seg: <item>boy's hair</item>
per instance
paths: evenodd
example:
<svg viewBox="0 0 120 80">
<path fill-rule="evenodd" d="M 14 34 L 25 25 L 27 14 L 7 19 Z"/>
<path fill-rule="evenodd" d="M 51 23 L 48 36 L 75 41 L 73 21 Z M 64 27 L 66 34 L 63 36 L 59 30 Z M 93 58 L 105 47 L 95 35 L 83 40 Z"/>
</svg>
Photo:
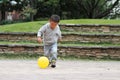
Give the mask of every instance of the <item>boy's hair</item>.
<svg viewBox="0 0 120 80">
<path fill-rule="evenodd" d="M 55 22 L 58 23 L 59 23 L 60 19 L 60 16 L 56 15 L 52 15 L 50 18 L 50 20 Z"/>
</svg>

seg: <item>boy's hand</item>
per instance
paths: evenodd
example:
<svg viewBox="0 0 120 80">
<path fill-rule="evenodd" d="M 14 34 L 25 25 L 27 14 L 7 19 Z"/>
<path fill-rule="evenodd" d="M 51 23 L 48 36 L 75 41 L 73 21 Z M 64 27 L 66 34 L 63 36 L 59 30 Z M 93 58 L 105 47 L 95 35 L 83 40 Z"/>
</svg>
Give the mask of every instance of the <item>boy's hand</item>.
<svg viewBox="0 0 120 80">
<path fill-rule="evenodd" d="M 58 40 L 59 44 L 62 40 L 60 37 Z"/>
<path fill-rule="evenodd" d="M 59 39 L 58 37 L 58 41 L 62 41 L 62 40 L 61 36 Z"/>
<path fill-rule="evenodd" d="M 37 37 L 39 38 L 37 39 L 38 43 L 42 43 L 42 41 L 41 37 Z"/>
</svg>

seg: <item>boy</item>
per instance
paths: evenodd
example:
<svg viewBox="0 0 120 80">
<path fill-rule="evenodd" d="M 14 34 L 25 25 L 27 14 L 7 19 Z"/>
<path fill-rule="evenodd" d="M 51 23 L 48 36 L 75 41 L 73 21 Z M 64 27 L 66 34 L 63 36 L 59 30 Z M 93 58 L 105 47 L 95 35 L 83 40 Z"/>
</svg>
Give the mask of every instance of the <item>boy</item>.
<svg viewBox="0 0 120 80">
<path fill-rule="evenodd" d="M 47 58 L 48 56 L 48 58 L 50 62 L 51 67 L 54 68 L 56 67 L 57 53 L 57 41 L 60 40 L 61 40 L 61 32 L 59 27 L 58 24 L 60 20 L 60 17 L 57 15 L 52 15 L 50 18 L 48 23 L 42 26 L 39 30 L 37 34 L 39 44 L 40 43 L 42 42 L 42 38 L 43 38 L 44 50 L 44 54 Z"/>
</svg>

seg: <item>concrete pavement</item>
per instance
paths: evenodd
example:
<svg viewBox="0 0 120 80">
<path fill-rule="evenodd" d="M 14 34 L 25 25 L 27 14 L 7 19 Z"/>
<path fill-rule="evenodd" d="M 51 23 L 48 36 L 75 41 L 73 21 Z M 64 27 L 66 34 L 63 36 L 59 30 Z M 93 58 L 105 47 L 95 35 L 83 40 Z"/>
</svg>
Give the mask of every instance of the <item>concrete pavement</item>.
<svg viewBox="0 0 120 80">
<path fill-rule="evenodd" d="M 35 60 L 0 60 L 0 80 L 120 80 L 120 62 L 118 61 L 92 61 L 74 60 L 73 61 L 67 60 L 58 60 L 57 65 L 58 66 L 54 69 L 49 67 L 50 68 L 44 69 L 40 69 L 37 65 L 37 61 Z"/>
</svg>

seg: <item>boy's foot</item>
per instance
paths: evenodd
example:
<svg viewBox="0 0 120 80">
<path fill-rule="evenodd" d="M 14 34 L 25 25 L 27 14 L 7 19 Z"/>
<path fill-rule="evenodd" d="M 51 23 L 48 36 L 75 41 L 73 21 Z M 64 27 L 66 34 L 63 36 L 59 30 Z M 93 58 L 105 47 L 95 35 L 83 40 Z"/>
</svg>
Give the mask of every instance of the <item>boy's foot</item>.
<svg viewBox="0 0 120 80">
<path fill-rule="evenodd" d="M 49 62 L 49 67 L 51 64 L 51 62 Z"/>
<path fill-rule="evenodd" d="M 52 68 L 55 68 L 56 66 L 56 61 L 54 60 L 52 60 L 51 65 Z"/>
</svg>

